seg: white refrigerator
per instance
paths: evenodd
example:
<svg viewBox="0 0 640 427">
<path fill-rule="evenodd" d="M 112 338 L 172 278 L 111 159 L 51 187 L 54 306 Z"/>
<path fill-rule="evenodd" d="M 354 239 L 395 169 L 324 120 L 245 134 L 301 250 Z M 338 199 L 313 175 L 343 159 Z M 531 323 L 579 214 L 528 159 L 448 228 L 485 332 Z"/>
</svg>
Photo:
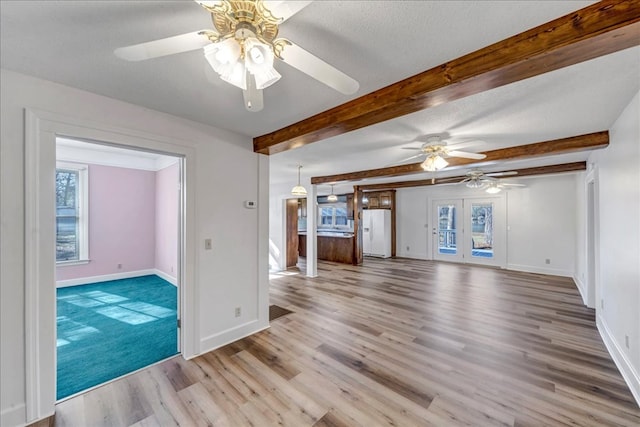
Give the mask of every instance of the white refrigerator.
<svg viewBox="0 0 640 427">
<path fill-rule="evenodd" d="M 373 256 L 387 258 L 391 256 L 391 211 L 386 209 L 369 209 L 363 211 L 363 254 L 366 256 Z"/>
</svg>

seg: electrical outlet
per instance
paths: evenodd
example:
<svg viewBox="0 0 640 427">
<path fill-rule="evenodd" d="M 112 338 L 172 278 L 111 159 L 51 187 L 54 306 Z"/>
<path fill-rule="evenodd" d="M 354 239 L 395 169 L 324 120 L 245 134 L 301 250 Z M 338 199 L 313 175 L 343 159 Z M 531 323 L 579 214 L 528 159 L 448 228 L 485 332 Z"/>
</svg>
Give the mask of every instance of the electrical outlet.
<svg viewBox="0 0 640 427">
<path fill-rule="evenodd" d="M 122 269 L 122 264 L 120 263 L 118 263 L 117 266 L 118 269 Z"/>
<path fill-rule="evenodd" d="M 205 250 L 211 250 L 212 248 L 212 239 L 208 238 L 209 239 L 205 239 Z"/>
<path fill-rule="evenodd" d="M 604 302 L 602 298 L 601 300 L 601 309 L 605 308 L 604 307 Z"/>
<path fill-rule="evenodd" d="M 235 310 L 235 317 L 240 317 L 241 315 L 241 307 L 236 307 Z"/>
<path fill-rule="evenodd" d="M 410 251 L 410 246 L 406 246 L 406 250 L 409 251 Z"/>
<path fill-rule="evenodd" d="M 545 259 L 545 264 L 550 264 L 551 262 L 551 260 L 549 259 Z"/>
<path fill-rule="evenodd" d="M 629 336 L 627 335 L 625 335 L 625 344 L 627 349 L 631 348 L 629 346 Z"/>
</svg>

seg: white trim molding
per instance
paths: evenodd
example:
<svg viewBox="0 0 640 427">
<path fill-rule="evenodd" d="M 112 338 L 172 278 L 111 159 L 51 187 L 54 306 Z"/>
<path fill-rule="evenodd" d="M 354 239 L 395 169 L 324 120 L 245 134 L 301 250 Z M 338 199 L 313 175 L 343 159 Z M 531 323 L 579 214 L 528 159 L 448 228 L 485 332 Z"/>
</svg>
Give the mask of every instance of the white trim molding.
<svg viewBox="0 0 640 427">
<path fill-rule="evenodd" d="M 559 269 L 546 268 L 534 266 L 517 264 L 507 264 L 506 270 L 512 270 L 516 271 L 533 273 L 551 275 L 573 278 L 574 272 L 569 270 Z"/>
<path fill-rule="evenodd" d="M 602 316 L 596 316 L 596 324 L 599 332 L 608 351 L 635 399 L 639 407 L 640 405 L 640 374 L 635 370 L 633 365 L 615 339 Z"/>
<path fill-rule="evenodd" d="M 74 286 L 88 284 L 99 283 L 109 281 L 133 278 L 149 275 L 157 275 L 160 277 L 165 278 L 158 274 L 159 270 L 153 269 L 144 269 L 146 270 L 141 270 L 117 273 L 95 276 L 84 277 L 57 281 L 56 284 L 57 288 L 69 287 Z"/>
<path fill-rule="evenodd" d="M 7 408 L 0 413 L 0 425 L 5 426 L 17 426 L 24 425 L 25 415 L 26 411 L 26 407 L 23 403 L 22 404 Z"/>
<path fill-rule="evenodd" d="M 209 336 L 202 339 L 200 343 L 200 354 L 208 352 L 224 346 L 231 343 L 254 334 L 270 327 L 268 320 L 265 325 L 264 322 L 257 320 L 253 320 L 246 323 L 230 328 L 226 330 Z"/>
<path fill-rule="evenodd" d="M 193 144 L 175 139 L 35 109 L 26 109 L 25 121 L 25 323 L 26 419 L 28 423 L 54 414 L 56 399 L 56 340 L 55 275 L 55 191 L 56 137 L 62 136 L 166 154 L 183 158 L 182 178 L 183 188 L 181 200 L 182 217 L 180 245 L 183 254 L 180 258 L 180 296 L 182 325 L 180 341 L 182 356 L 189 359 L 198 353 L 199 341 L 197 284 L 195 280 L 197 270 L 195 228 L 196 202 L 195 198 L 196 152 Z M 188 200 L 189 209 L 185 209 Z"/>
<path fill-rule="evenodd" d="M 151 274 L 154 274 L 158 276 L 164 280 L 170 283 L 175 286 L 177 286 L 178 285 L 177 278 L 170 275 L 156 268 L 157 269 L 153 269 L 153 273 Z"/>
</svg>

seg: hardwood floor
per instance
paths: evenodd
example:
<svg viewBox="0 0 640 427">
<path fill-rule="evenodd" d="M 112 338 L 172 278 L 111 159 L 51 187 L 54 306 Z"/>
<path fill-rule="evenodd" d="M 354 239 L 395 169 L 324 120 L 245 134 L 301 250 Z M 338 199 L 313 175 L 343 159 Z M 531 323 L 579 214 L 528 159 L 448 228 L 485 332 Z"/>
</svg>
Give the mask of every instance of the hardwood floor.
<svg viewBox="0 0 640 427">
<path fill-rule="evenodd" d="M 424 426 L 501 426 L 571 425 L 577 426 L 640 425 L 640 410 L 604 347 L 595 326 L 593 310 L 585 308 L 571 279 L 462 265 L 402 259 L 366 260 L 364 268 L 319 261 L 320 278 L 310 279 L 301 274 L 288 274 L 271 279 L 271 302 L 294 312 L 272 322 L 270 329 L 187 362 L 177 357 L 57 405 L 55 426 L 170 426 L 276 426 Z"/>
</svg>

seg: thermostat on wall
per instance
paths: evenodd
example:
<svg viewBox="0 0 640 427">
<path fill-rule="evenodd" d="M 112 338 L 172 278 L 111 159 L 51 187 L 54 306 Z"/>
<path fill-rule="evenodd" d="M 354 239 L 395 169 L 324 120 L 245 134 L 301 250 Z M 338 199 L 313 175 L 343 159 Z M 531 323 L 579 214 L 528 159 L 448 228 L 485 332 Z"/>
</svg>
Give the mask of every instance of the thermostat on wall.
<svg viewBox="0 0 640 427">
<path fill-rule="evenodd" d="M 244 202 L 245 208 L 251 209 L 255 209 L 257 206 L 257 202 L 255 201 L 248 200 Z"/>
</svg>

